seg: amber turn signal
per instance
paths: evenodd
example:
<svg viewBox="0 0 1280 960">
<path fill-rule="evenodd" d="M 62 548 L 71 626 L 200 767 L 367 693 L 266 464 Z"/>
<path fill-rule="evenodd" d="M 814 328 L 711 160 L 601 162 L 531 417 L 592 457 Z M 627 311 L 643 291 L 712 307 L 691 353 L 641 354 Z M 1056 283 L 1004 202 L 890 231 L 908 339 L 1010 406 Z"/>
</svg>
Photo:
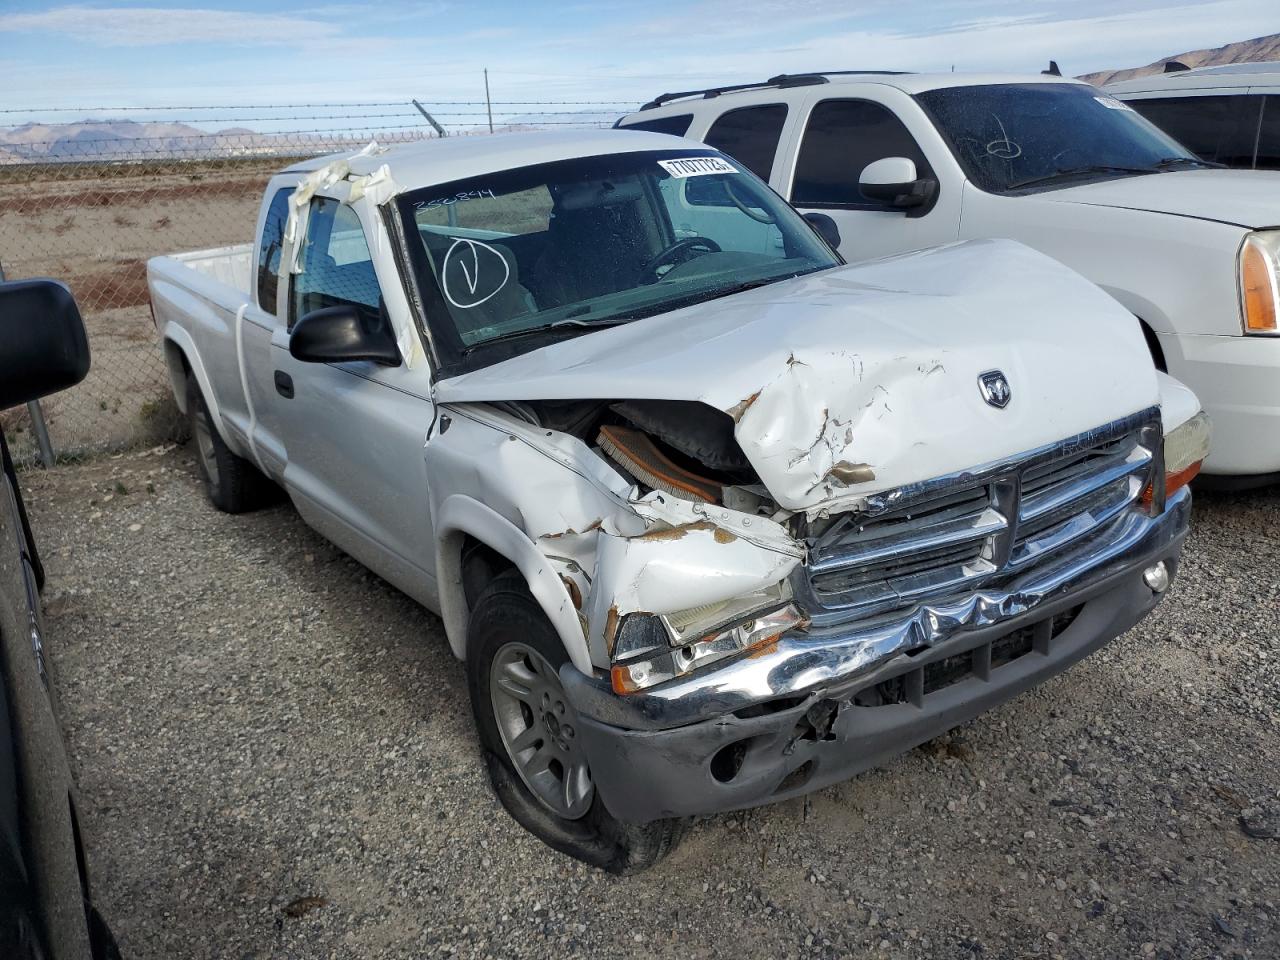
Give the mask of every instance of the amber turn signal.
<svg viewBox="0 0 1280 960">
<path fill-rule="evenodd" d="M 1277 303 L 1280 298 L 1280 293 L 1277 289 L 1278 278 L 1275 270 L 1261 242 L 1254 236 L 1246 240 L 1240 254 L 1240 281 L 1245 333 L 1280 333 L 1277 315 Z"/>
</svg>

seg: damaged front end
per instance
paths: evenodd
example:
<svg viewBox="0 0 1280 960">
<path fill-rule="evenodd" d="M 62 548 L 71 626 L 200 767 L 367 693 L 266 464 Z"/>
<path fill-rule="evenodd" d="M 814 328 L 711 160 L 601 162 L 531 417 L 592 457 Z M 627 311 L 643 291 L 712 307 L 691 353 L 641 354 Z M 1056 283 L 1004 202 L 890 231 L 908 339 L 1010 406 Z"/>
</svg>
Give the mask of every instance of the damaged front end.
<svg viewBox="0 0 1280 960">
<path fill-rule="evenodd" d="M 1190 500 L 1184 489 L 1165 494 L 1161 418 L 1155 407 L 1054 444 L 953 475 L 868 496 L 854 510 L 794 512 L 778 506 L 736 449 L 731 425 L 680 405 L 597 401 L 574 429 L 630 486 L 622 503 L 585 535 L 591 537 L 582 601 L 594 669 L 588 673 L 567 665 L 560 676 L 578 714 L 597 786 L 614 816 L 637 821 L 756 805 L 838 781 L 923 741 L 1067 667 L 1137 622 L 1161 597 L 1146 575 L 1155 565 L 1171 576 L 1187 526 Z M 550 409 L 526 403 L 523 412 L 544 426 Z"/>
</svg>

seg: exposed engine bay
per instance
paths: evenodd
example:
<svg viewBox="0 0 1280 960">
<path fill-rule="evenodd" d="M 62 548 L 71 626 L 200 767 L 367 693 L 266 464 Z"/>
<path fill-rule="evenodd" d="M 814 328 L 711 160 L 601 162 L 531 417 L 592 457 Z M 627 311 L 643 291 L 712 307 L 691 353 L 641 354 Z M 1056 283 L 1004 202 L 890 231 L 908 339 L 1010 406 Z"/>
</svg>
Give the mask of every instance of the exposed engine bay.
<svg viewBox="0 0 1280 960">
<path fill-rule="evenodd" d="M 493 404 L 537 426 L 568 433 L 583 441 L 646 493 L 655 489 L 687 501 L 715 504 L 743 513 L 786 519 L 767 492 L 734 436 L 734 420 L 727 414 L 700 402 L 664 400 L 572 400 L 497 403 Z"/>
</svg>

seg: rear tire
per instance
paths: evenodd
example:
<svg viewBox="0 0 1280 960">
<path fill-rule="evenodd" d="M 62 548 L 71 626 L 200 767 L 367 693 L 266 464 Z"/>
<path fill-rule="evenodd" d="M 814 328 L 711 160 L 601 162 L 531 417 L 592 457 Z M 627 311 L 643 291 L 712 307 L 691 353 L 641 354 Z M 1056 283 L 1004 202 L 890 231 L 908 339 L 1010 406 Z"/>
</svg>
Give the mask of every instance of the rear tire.
<svg viewBox="0 0 1280 960">
<path fill-rule="evenodd" d="M 213 422 L 206 402 L 194 377 L 189 377 L 187 384 L 187 411 L 198 471 L 209 499 L 219 510 L 229 513 L 239 513 L 254 509 L 271 501 L 274 485 L 249 462 L 233 453 L 226 445 Z"/>
<path fill-rule="evenodd" d="M 577 717 L 563 696 L 556 671 L 569 659 L 560 640 L 517 571 L 507 571 L 490 583 L 477 598 L 468 629 L 468 683 L 483 757 L 498 799 L 518 823 L 555 850 L 614 874 L 632 874 L 648 869 L 674 850 L 686 832 L 687 821 L 667 819 L 643 824 L 624 823 L 610 814 L 590 780 L 584 754 L 575 746 Z"/>
</svg>

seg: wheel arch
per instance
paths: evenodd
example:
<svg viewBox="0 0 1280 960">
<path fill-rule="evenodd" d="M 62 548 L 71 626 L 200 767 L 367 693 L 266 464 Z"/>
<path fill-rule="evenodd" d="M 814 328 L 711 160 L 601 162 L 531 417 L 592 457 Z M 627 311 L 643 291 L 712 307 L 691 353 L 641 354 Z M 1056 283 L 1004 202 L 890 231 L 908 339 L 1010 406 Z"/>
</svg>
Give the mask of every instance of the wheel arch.
<svg viewBox="0 0 1280 960">
<path fill-rule="evenodd" d="M 572 598 L 554 567 L 554 562 L 540 551 L 524 531 L 489 507 L 468 496 L 455 494 L 446 498 L 440 506 L 436 521 L 437 578 L 440 612 L 451 649 L 459 659 L 465 659 L 471 598 L 468 594 L 468 559 L 479 556 L 479 562 L 487 565 L 499 561 L 519 571 L 534 598 L 554 628 L 574 666 L 588 675 L 592 670 L 585 634 Z"/>
<path fill-rule="evenodd" d="M 214 424 L 222 436 L 226 436 L 219 407 L 207 373 L 192 339 L 187 331 L 173 323 L 167 323 L 163 332 L 163 345 L 166 362 L 177 406 L 184 415 L 190 413 L 187 409 L 186 380 L 193 375 L 197 383 Z"/>
</svg>

